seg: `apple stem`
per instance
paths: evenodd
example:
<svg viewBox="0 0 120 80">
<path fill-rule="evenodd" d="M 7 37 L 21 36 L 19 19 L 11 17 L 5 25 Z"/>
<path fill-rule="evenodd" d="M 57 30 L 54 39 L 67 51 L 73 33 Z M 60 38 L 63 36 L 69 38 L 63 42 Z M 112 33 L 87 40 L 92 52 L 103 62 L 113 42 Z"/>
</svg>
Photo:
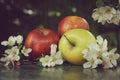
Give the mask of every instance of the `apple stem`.
<svg viewBox="0 0 120 80">
<path fill-rule="evenodd" d="M 38 33 L 42 34 L 44 33 L 40 30 L 37 30 Z"/>
<path fill-rule="evenodd" d="M 66 35 L 64 35 L 64 36 L 72 46 L 75 46 L 75 44 L 74 44 L 70 41 Z"/>
</svg>

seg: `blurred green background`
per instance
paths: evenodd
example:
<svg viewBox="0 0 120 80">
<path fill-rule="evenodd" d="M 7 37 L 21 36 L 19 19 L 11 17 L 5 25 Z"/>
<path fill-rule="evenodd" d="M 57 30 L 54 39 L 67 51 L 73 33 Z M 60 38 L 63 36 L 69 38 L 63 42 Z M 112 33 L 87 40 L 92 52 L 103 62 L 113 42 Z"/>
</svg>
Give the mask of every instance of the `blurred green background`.
<svg viewBox="0 0 120 80">
<path fill-rule="evenodd" d="M 96 0 L 0 0 L 0 38 L 0 42 L 4 40 L 7 40 L 10 35 L 12 35 L 14 36 L 19 34 L 24 36 L 24 40 L 25 39 L 28 33 L 32 30 L 40 26 L 42 26 L 53 29 L 53 30 L 57 31 L 58 24 L 60 20 L 66 16 L 71 15 L 81 16 L 87 20 L 90 26 L 90 30 L 95 36 L 100 35 L 101 35 L 105 38 L 108 39 L 108 46 L 111 48 L 115 47 L 119 47 L 120 43 L 119 42 L 120 36 L 118 35 L 120 30 L 120 26 L 117 26 L 117 29 L 114 25 L 110 25 L 104 26 L 100 24 L 99 24 L 92 19 L 91 15 L 93 11 L 96 7 Z M 4 51 L 4 47 L 2 46 L 0 46 L 0 53 L 1 55 Z M 118 1 L 116 0 L 105 0 L 109 2 L 115 3 Z"/>
</svg>

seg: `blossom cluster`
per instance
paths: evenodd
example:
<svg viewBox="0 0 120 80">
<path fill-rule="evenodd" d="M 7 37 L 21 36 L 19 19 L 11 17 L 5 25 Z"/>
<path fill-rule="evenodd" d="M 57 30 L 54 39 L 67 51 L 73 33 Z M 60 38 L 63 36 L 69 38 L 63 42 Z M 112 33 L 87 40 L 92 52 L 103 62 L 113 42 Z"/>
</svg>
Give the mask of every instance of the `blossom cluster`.
<svg viewBox="0 0 120 80">
<path fill-rule="evenodd" d="M 39 61 L 40 62 L 41 62 L 43 67 L 54 67 L 55 65 L 59 65 L 63 64 L 64 60 L 60 51 L 57 51 L 57 45 L 55 44 L 51 44 L 50 49 L 51 47 L 50 55 L 46 55 L 40 58 Z"/>
<path fill-rule="evenodd" d="M 98 23 L 102 23 L 102 25 L 103 25 L 107 23 L 111 23 L 117 25 L 119 25 L 120 23 L 120 10 L 119 9 L 115 9 L 114 7 L 107 6 L 103 6 L 98 8 L 97 8 L 93 10 L 92 19 L 93 17 L 94 21 L 98 21 Z"/>
<path fill-rule="evenodd" d="M 86 61 L 83 65 L 84 68 L 95 68 L 99 66 L 97 65 L 102 65 L 104 69 L 105 68 L 111 68 L 115 66 L 117 66 L 117 60 L 119 59 L 119 55 L 120 54 L 116 53 L 116 48 L 111 49 L 113 50 L 108 50 L 108 45 L 107 47 L 108 43 L 107 39 L 103 39 L 101 36 L 97 36 L 96 42 L 97 41 L 96 43 L 90 43 L 92 44 L 88 45 L 88 48 L 82 51 L 83 55 L 83 56 L 86 60 Z"/>
<path fill-rule="evenodd" d="M 21 58 L 21 54 L 25 55 L 23 56 L 28 56 L 28 52 L 29 53 L 33 50 L 30 48 L 26 48 L 26 47 L 22 45 L 23 40 L 23 36 L 19 35 L 17 36 L 11 36 L 7 39 L 9 40 L 3 41 L 2 40 L 1 45 L 6 46 L 7 46 L 7 49 L 4 51 L 5 55 L 4 53 L 2 58 L 0 58 L 1 63 L 2 62 L 6 62 L 5 66 L 8 66 L 11 62 L 14 67 L 15 62 L 19 62 L 20 58 Z"/>
</svg>

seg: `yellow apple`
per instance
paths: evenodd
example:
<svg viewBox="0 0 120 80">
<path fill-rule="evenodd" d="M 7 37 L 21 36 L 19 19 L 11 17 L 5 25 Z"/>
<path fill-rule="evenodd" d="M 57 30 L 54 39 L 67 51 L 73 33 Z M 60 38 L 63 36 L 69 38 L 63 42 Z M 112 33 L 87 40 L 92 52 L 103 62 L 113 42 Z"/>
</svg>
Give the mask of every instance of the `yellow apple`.
<svg viewBox="0 0 120 80">
<path fill-rule="evenodd" d="M 73 64 L 78 65 L 82 65 L 84 63 L 85 59 L 83 57 L 82 51 L 87 48 L 87 46 L 91 43 L 96 43 L 96 40 L 94 36 L 90 31 L 83 29 L 74 29 L 70 30 L 64 33 L 61 37 L 58 44 L 58 48 L 59 50 L 62 54 L 65 60 Z"/>
</svg>

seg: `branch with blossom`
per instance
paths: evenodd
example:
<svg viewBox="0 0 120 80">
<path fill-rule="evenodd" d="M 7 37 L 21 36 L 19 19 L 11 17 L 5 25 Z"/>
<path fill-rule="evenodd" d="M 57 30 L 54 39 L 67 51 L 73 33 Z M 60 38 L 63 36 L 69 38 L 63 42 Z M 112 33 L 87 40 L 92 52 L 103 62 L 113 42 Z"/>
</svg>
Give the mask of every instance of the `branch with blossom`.
<svg viewBox="0 0 120 80">
<path fill-rule="evenodd" d="M 107 40 L 102 38 L 101 36 L 97 36 L 97 43 L 92 44 L 88 45 L 88 48 L 82 51 L 83 55 L 83 56 L 86 60 L 86 61 L 83 65 L 84 68 L 95 68 L 99 66 L 97 65 L 102 65 L 104 69 L 105 68 L 111 68 L 115 66 L 117 66 L 117 60 L 118 60 L 120 55 L 117 53 L 116 52 L 116 48 L 111 49 L 113 50 L 108 51 L 108 45 L 107 47 L 108 41 Z"/>
<path fill-rule="evenodd" d="M 97 22 L 103 24 L 101 25 L 107 24 L 105 23 L 118 25 L 120 24 L 120 4 L 119 0 L 118 0 L 117 4 L 119 4 L 114 6 L 113 5 L 112 6 L 110 2 L 108 6 L 108 3 L 107 6 L 103 0 L 98 0 L 96 1 L 98 2 L 99 1 L 99 5 L 101 6 L 99 6 L 95 9 L 93 10 L 92 17 L 94 21 L 99 21 Z"/>
<path fill-rule="evenodd" d="M 28 54 L 33 50 L 30 48 L 26 48 L 26 47 L 22 45 L 23 40 L 23 36 L 19 35 L 17 36 L 10 36 L 7 41 L 3 41 L 2 40 L 1 45 L 9 47 L 3 52 L 6 53 L 2 55 L 5 57 L 0 58 L 1 63 L 2 62 L 5 62 L 5 66 L 8 66 L 11 62 L 14 67 L 15 62 L 20 63 L 19 61 L 21 57 L 21 55 L 28 56 Z"/>
</svg>

